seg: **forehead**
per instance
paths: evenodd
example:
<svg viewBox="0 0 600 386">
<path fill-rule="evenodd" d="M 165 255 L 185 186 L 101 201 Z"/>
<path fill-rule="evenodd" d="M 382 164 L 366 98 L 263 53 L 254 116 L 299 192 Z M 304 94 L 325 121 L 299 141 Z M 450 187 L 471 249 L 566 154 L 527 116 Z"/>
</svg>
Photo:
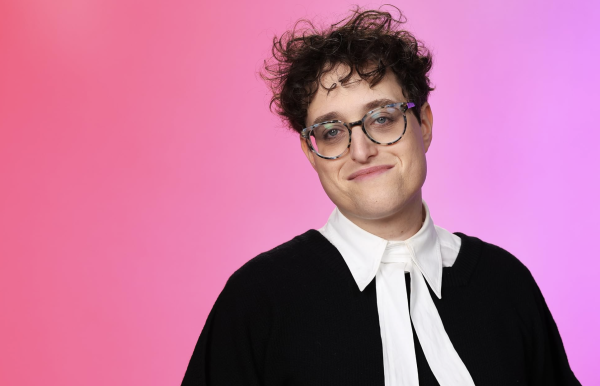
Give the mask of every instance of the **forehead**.
<svg viewBox="0 0 600 386">
<path fill-rule="evenodd" d="M 364 106 L 376 99 L 389 99 L 396 102 L 404 101 L 402 89 L 394 73 L 390 70 L 386 71 L 385 75 L 380 82 L 372 87 L 369 86 L 368 80 L 361 79 L 355 72 L 347 83 L 343 85 L 338 81 L 348 73 L 348 66 L 337 66 L 333 70 L 323 74 L 319 88 L 310 103 L 307 110 L 306 124 L 310 125 L 316 117 L 333 112 L 340 116 L 348 120 L 353 120 L 360 119 L 366 112 Z"/>
</svg>

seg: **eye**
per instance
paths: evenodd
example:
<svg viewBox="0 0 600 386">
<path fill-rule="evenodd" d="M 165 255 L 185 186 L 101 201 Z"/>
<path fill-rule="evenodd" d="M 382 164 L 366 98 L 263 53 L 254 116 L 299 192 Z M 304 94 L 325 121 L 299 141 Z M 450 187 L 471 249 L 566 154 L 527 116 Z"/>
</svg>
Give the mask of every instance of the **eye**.
<svg viewBox="0 0 600 386">
<path fill-rule="evenodd" d="M 325 137 L 327 138 L 331 138 L 337 136 L 339 133 L 339 129 L 330 129 L 325 133 Z"/>
<path fill-rule="evenodd" d="M 375 123 L 380 124 L 384 124 L 388 122 L 390 118 L 381 116 L 375 119 Z"/>
</svg>

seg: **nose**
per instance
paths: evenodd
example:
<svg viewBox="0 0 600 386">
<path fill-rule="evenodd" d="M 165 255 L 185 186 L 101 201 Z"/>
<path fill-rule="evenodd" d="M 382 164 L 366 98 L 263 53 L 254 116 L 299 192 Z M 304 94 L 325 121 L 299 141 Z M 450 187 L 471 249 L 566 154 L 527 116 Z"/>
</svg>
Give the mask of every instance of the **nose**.
<svg viewBox="0 0 600 386">
<path fill-rule="evenodd" d="M 351 158 L 355 161 L 360 163 L 364 163 L 368 162 L 370 158 L 376 155 L 378 151 L 377 144 L 371 141 L 366 135 L 363 131 L 361 126 L 357 126 L 352 130 L 350 152 Z"/>
</svg>

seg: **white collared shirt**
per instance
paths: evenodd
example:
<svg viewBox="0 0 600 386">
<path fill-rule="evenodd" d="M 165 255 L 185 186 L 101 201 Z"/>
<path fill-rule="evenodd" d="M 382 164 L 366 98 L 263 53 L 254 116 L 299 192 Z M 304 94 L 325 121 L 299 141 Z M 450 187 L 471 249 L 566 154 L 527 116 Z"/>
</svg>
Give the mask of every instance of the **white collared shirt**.
<svg viewBox="0 0 600 386">
<path fill-rule="evenodd" d="M 370 233 L 357 226 L 342 214 L 336 206 L 325 225 L 318 231 L 336 247 L 344 259 L 360 291 L 364 290 L 367 285 L 376 277 L 383 256 L 390 254 L 412 256 L 408 248 L 412 248 L 416 264 L 434 293 L 441 299 L 442 267 L 452 267 L 457 257 L 461 243 L 460 237 L 433 223 L 427 204 L 422 200 L 425 211 L 425 220 L 417 233 L 405 241 L 388 241 Z M 397 344 L 382 333 L 382 343 L 384 351 L 393 344 Z M 378 304 L 380 319 L 387 309 L 392 307 L 389 303 Z M 394 351 L 401 353 L 405 350 L 415 350 L 409 344 L 401 347 L 393 347 Z M 384 365 L 384 371 L 391 373 L 396 371 L 389 366 L 394 366 L 394 362 Z M 408 303 L 408 299 L 398 299 L 398 301 Z M 377 288 L 378 293 L 383 289 Z M 406 355 L 402 357 L 411 357 Z"/>
</svg>

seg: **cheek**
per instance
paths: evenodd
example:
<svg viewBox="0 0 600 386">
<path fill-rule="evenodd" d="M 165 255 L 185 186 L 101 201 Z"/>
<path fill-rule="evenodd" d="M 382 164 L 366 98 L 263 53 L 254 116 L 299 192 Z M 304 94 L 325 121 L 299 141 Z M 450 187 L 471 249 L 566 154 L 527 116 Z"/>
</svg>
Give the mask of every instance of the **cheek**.
<svg viewBox="0 0 600 386">
<path fill-rule="evenodd" d="M 412 140 L 406 142 L 404 148 L 396 154 L 400 162 L 401 178 L 404 184 L 415 185 L 423 182 L 426 174 L 427 168 L 425 155 L 420 145 L 414 138 L 409 138 Z"/>
<path fill-rule="evenodd" d="M 415 184 L 423 184 L 427 171 L 427 165 L 425 155 L 419 148 L 415 148 L 413 152 L 410 155 L 410 161 L 407 172 L 408 174 L 407 178 Z"/>
<path fill-rule="evenodd" d="M 334 189 L 339 183 L 338 181 L 339 169 L 333 161 L 331 164 L 318 163 L 317 167 L 317 171 L 320 181 L 324 188 L 328 189 Z"/>
<path fill-rule="evenodd" d="M 332 161 L 332 164 L 327 164 L 326 166 L 320 165 L 317 169 L 318 176 L 323 189 L 327 195 L 336 205 L 340 205 L 353 195 L 352 193 L 348 191 L 349 188 L 340 177 L 340 171 L 341 165 L 338 165 Z"/>
</svg>

